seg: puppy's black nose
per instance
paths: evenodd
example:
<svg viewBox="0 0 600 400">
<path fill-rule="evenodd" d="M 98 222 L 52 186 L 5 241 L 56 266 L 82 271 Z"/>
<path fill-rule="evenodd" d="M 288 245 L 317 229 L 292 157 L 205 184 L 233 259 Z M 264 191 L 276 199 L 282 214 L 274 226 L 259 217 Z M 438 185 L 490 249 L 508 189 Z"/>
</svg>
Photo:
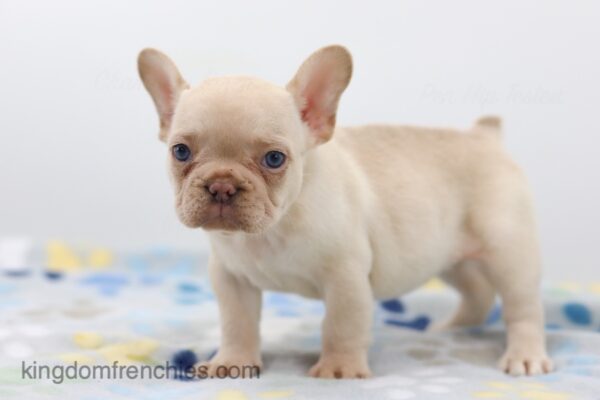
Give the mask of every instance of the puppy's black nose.
<svg viewBox="0 0 600 400">
<path fill-rule="evenodd" d="M 237 192 L 237 190 L 233 184 L 226 182 L 222 182 L 218 181 L 210 184 L 205 187 L 209 193 L 210 193 L 214 200 L 220 202 L 224 203 L 231 200 Z"/>
</svg>

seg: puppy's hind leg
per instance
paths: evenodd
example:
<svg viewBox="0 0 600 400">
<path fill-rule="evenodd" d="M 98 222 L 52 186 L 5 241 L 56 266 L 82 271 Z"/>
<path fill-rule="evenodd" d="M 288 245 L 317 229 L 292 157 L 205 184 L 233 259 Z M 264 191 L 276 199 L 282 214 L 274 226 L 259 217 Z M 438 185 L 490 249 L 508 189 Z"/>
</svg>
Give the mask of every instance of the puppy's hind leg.
<svg viewBox="0 0 600 400">
<path fill-rule="evenodd" d="M 507 348 L 499 363 L 499 368 L 512 375 L 533 375 L 550 372 L 554 367 L 546 352 L 543 311 L 540 286 L 541 274 L 540 259 L 534 220 L 529 197 L 524 191 L 513 192 L 505 190 L 493 192 L 493 196 L 486 197 L 485 207 L 475 210 L 472 226 L 475 233 L 483 243 L 482 259 L 485 264 L 484 271 L 502 300 L 503 314 L 507 332 Z"/>
<path fill-rule="evenodd" d="M 458 309 L 452 317 L 444 323 L 434 326 L 433 330 L 461 327 L 477 326 L 484 323 L 494 303 L 496 292 L 482 270 L 482 266 L 477 260 L 466 260 L 458 263 L 449 270 L 445 271 L 441 276 L 443 280 L 458 290 L 461 296 L 461 301 Z"/>
<path fill-rule="evenodd" d="M 491 281 L 498 291 L 502 299 L 503 315 L 507 331 L 507 348 L 499 364 L 499 368 L 512 375 L 533 375 L 550 372 L 553 368 L 551 360 L 547 356 L 545 346 L 544 321 L 540 290 L 539 275 L 534 265 L 537 261 L 537 256 L 530 254 L 530 250 L 522 248 L 527 246 L 520 244 L 520 248 L 497 250 L 489 256 L 489 268 Z"/>
</svg>

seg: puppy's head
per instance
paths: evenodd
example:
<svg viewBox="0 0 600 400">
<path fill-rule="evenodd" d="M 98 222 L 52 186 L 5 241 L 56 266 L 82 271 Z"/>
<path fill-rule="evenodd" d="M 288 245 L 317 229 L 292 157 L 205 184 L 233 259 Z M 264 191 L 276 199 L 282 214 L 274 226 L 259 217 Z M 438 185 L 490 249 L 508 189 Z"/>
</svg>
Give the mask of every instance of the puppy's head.
<svg viewBox="0 0 600 400">
<path fill-rule="evenodd" d="M 168 145 L 170 169 L 176 192 L 176 208 L 180 220 L 189 227 L 202 227 L 209 230 L 242 231 L 252 233 L 264 231 L 277 222 L 299 195 L 302 188 L 305 154 L 316 146 L 329 140 L 333 133 L 338 102 L 351 77 L 352 65 L 350 54 L 341 46 L 330 46 L 317 51 L 303 63 L 295 76 L 285 88 L 250 77 L 230 77 L 210 78 L 192 89 L 182 78 L 173 62 L 165 54 L 153 49 L 145 49 L 139 54 L 138 63 L 140 76 L 155 104 L 160 120 L 160 139 Z"/>
</svg>

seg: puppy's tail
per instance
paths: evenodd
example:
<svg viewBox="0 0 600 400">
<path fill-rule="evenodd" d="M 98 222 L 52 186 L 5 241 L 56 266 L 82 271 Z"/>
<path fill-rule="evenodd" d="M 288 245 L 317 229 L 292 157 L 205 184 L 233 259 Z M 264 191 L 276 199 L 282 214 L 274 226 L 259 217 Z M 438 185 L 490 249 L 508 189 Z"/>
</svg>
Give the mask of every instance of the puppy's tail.
<svg viewBox="0 0 600 400">
<path fill-rule="evenodd" d="M 501 139 L 502 135 L 502 122 L 500 118 L 496 116 L 483 116 L 478 119 L 475 123 L 473 129 L 475 132 L 484 134 L 488 135 L 492 135 L 498 139 Z"/>
</svg>

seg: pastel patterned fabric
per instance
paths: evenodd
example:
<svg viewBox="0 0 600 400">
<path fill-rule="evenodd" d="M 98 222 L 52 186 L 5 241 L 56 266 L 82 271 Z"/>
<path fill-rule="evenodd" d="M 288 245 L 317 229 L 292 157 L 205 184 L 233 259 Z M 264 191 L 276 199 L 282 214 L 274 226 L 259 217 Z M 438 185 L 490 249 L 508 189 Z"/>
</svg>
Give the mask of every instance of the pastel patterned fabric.
<svg viewBox="0 0 600 400">
<path fill-rule="evenodd" d="M 367 380 L 330 381 L 308 378 L 305 373 L 318 356 L 320 345 L 320 324 L 324 311 L 323 303 L 291 295 L 275 293 L 265 293 L 262 326 L 264 369 L 258 379 L 187 379 L 184 375 L 164 379 L 65 379 L 59 384 L 50 379 L 23 378 L 22 365 L 68 366 L 76 362 L 80 365 L 157 365 L 192 358 L 207 359 L 216 351 L 219 335 L 217 306 L 205 276 L 206 254 L 186 254 L 163 248 L 121 253 L 91 246 L 74 246 L 59 242 L 36 244 L 24 239 L 7 239 L 0 242 L 0 399 L 187 399 L 245 400 L 250 399 L 522 399 L 536 400 L 600 399 L 600 282 L 569 282 L 546 286 L 544 291 L 549 349 L 557 364 L 557 372 L 541 377 L 515 378 L 505 376 L 494 367 L 503 349 L 504 340 L 499 307 L 495 307 L 484 327 L 446 332 L 424 332 L 428 324 L 448 317 L 458 302 L 457 295 L 436 279 L 405 297 L 380 303 L 376 311 L 370 362 L 375 377 Z"/>
</svg>

